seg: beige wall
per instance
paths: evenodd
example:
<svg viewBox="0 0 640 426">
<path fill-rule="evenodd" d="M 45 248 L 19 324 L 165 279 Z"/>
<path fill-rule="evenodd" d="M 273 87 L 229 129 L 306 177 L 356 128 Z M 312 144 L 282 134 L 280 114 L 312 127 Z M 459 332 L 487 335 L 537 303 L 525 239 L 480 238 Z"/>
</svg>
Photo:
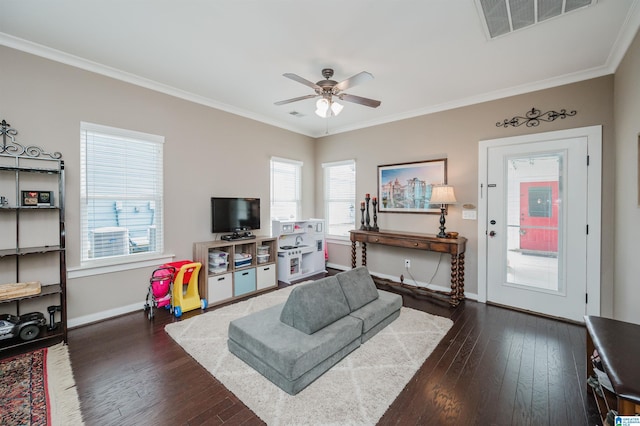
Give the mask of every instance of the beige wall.
<svg viewBox="0 0 640 426">
<path fill-rule="evenodd" d="M 477 204 L 478 140 L 595 125 L 603 125 L 602 314 L 640 321 L 632 305 L 638 266 L 634 266 L 633 251 L 638 231 L 637 175 L 637 126 L 640 104 L 634 77 L 640 72 L 640 53 L 637 39 L 615 78 L 617 144 L 614 138 L 614 76 L 609 76 L 555 88 L 331 136 L 315 140 L 294 133 L 0 46 L 0 89 L 3 95 L 1 115 L 19 131 L 18 141 L 62 152 L 67 166 L 67 227 L 68 267 L 79 267 L 79 122 L 85 121 L 165 136 L 166 251 L 180 258 L 191 258 L 193 241 L 210 240 L 208 198 L 212 195 L 259 196 L 268 207 L 269 191 L 269 157 L 273 155 L 304 161 L 303 184 L 303 217 L 322 217 L 322 163 L 353 158 L 357 160 L 359 199 L 367 192 L 376 194 L 378 165 L 441 158 L 448 158 L 448 180 L 455 187 L 459 205 L 450 208 L 446 227 L 469 238 L 466 260 L 466 289 L 477 294 L 477 221 L 461 220 L 461 203 Z M 152 267 L 69 280 L 69 319 L 77 318 L 142 302 Z M 370 247 L 369 262 L 372 271 L 396 277 L 403 273 L 402 258 L 412 258 L 412 274 L 418 282 L 427 282 L 436 270 L 439 256 L 419 254 L 408 250 Z M 494 123 L 527 112 L 532 106 L 543 110 L 577 109 L 578 115 L 534 128 L 497 128 Z M 437 215 L 399 214 L 379 214 L 379 223 L 382 229 L 436 233 L 438 226 Z M 350 245 L 329 245 L 330 263 L 350 266 Z M 448 259 L 443 258 L 433 283 L 448 285 Z M 269 209 L 262 207 L 263 228 L 268 225 Z M 614 217 L 614 193 L 618 199 Z M 614 308 L 614 265 L 616 279 Z M 620 257 L 614 262 L 614 248 Z"/>
<path fill-rule="evenodd" d="M 41 146 L 48 150 L 62 152 L 66 167 L 67 264 L 70 269 L 80 266 L 79 197 L 79 125 L 84 121 L 165 136 L 165 251 L 176 255 L 177 259 L 192 258 L 192 242 L 211 240 L 209 197 L 214 196 L 253 196 L 262 198 L 261 222 L 264 229 L 269 230 L 269 162 L 271 155 L 304 161 L 303 190 L 306 195 L 314 192 L 314 139 L 258 122 L 41 58 L 0 46 L 0 90 L 2 94 L 1 115 L 19 132 L 17 142 Z M 72 319 L 135 304 L 142 306 L 153 268 L 143 269 L 72 279 L 68 282 L 68 317 Z M 303 216 L 314 215 L 313 196 L 304 199 Z"/>
<path fill-rule="evenodd" d="M 612 309 L 613 226 L 614 152 L 613 125 L 613 75 L 573 84 L 428 115 L 319 139 L 316 149 L 316 206 L 322 206 L 322 194 L 321 163 L 353 158 L 357 161 L 357 199 L 363 199 L 365 193 L 377 193 L 377 165 L 443 158 L 448 158 L 448 183 L 454 186 L 458 204 L 449 208 L 446 225 L 448 230 L 455 231 L 468 238 L 465 271 L 465 288 L 470 293 L 477 294 L 478 288 L 477 263 L 478 221 L 463 220 L 461 204 L 469 203 L 478 206 L 478 141 L 503 137 L 595 125 L 603 125 L 603 246 L 602 275 L 603 289 L 601 303 L 603 313 L 610 314 Z M 404 272 L 403 259 L 410 258 L 412 276 L 419 282 L 429 282 L 437 267 L 440 255 L 368 245 L 368 266 L 374 272 L 397 278 L 403 273 L 410 284 L 413 280 Z M 411 232 L 438 233 L 439 215 L 381 213 L 377 217 L 381 229 Z M 577 116 L 542 124 L 536 128 L 519 127 L 513 128 L 496 127 L 496 123 L 516 115 L 522 115 L 533 107 L 544 111 L 565 109 L 577 111 Z M 350 245 L 329 244 L 329 262 L 339 265 L 350 266 Z M 443 256 L 441 265 L 433 281 L 436 285 L 447 286 L 449 282 L 448 257 Z"/>
<path fill-rule="evenodd" d="M 640 263 L 637 255 L 640 238 L 639 175 L 639 156 L 638 147 L 640 131 L 640 85 L 637 80 L 640 75 L 640 35 L 636 35 L 635 40 L 617 70 L 614 83 L 615 89 L 615 100 L 614 105 L 616 138 L 615 203 L 615 241 L 614 310 L 615 318 L 640 324 Z"/>
</svg>

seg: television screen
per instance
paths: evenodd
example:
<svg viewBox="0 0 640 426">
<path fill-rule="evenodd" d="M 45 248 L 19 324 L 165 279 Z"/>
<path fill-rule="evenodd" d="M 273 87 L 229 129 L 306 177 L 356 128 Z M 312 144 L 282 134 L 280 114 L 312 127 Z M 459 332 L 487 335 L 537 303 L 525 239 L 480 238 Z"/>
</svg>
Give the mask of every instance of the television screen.
<svg viewBox="0 0 640 426">
<path fill-rule="evenodd" d="M 211 197 L 211 203 L 212 225 L 212 233 L 229 232 L 235 232 L 245 230 L 254 230 L 260 228 L 260 198 L 237 198 Z"/>
</svg>

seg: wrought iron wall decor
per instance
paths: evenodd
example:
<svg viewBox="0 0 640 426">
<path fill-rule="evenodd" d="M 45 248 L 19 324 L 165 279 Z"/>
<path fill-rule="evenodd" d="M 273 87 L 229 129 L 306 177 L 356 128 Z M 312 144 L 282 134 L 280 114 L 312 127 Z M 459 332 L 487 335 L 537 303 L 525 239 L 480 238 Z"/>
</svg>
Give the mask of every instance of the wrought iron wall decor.
<svg viewBox="0 0 640 426">
<path fill-rule="evenodd" d="M 0 154 L 5 154 L 18 157 L 19 156 L 25 156 L 34 158 L 42 156 L 47 156 L 53 159 L 57 160 L 62 158 L 62 154 L 59 152 L 52 152 L 54 153 L 45 152 L 43 148 L 34 145 L 28 146 L 23 146 L 15 141 L 15 137 L 18 133 L 16 129 L 11 128 L 9 123 L 8 123 L 3 119 L 0 124 L 0 134 L 2 137 L 2 144 L 0 147 Z"/>
<path fill-rule="evenodd" d="M 577 111 L 574 110 L 567 112 L 566 109 L 561 109 L 559 112 L 555 111 L 550 111 L 543 113 L 538 109 L 533 108 L 524 115 L 526 116 L 515 116 L 510 119 L 506 119 L 502 122 L 497 122 L 495 127 L 502 127 L 506 128 L 510 126 L 518 127 L 524 124 L 528 127 L 537 127 L 541 121 L 548 122 L 552 122 L 559 118 L 563 119 L 567 117 L 571 117 L 576 115 Z"/>
</svg>

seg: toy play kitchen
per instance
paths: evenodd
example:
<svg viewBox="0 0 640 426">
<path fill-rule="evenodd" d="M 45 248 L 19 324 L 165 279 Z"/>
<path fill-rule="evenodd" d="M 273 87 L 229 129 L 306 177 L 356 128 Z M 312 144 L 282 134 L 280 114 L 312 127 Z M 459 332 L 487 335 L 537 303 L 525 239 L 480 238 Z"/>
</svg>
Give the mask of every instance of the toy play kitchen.
<svg viewBox="0 0 640 426">
<path fill-rule="evenodd" d="M 277 255 L 278 267 L 278 280 L 287 283 L 309 277 L 313 275 L 326 272 L 325 267 L 325 244 L 324 219 L 309 219 L 300 221 L 272 221 L 272 229 L 273 235 L 278 237 L 278 251 Z"/>
</svg>

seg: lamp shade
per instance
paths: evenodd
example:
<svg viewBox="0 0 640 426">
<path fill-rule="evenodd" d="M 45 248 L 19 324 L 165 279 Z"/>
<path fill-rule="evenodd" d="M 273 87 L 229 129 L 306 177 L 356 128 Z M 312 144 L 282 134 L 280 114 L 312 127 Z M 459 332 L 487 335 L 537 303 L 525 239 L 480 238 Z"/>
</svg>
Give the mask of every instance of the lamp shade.
<svg viewBox="0 0 640 426">
<path fill-rule="evenodd" d="M 339 103 L 334 101 L 334 102 L 331 103 L 331 109 L 333 114 L 331 115 L 336 116 L 342 111 L 343 108 L 343 105 L 339 104 Z"/>
<path fill-rule="evenodd" d="M 316 106 L 317 108 L 315 112 L 320 117 L 324 118 L 328 117 L 330 113 L 329 110 L 330 104 L 329 106 L 329 101 L 326 99 L 322 98 L 317 101 Z"/>
<path fill-rule="evenodd" d="M 448 185 L 435 185 L 433 187 L 431 197 L 429 202 L 432 204 L 451 204 L 456 203 L 456 200 L 453 187 Z"/>
</svg>

